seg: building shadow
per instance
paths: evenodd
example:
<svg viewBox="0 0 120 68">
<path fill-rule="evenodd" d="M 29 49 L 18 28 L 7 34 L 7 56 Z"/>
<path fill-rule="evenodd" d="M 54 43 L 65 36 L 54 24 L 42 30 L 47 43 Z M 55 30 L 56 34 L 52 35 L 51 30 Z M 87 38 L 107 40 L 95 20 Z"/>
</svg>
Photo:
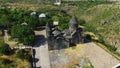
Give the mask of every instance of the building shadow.
<svg viewBox="0 0 120 68">
<path fill-rule="evenodd" d="M 39 27 L 34 29 L 37 31 L 40 31 L 45 29 L 45 27 Z"/>
</svg>

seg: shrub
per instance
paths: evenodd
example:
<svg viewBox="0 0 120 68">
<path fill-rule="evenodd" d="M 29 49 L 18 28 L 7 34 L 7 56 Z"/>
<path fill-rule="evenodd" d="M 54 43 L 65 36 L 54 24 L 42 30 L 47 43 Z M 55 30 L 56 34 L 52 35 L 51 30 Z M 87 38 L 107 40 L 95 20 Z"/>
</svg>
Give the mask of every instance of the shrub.
<svg viewBox="0 0 120 68">
<path fill-rule="evenodd" d="M 0 59 L 0 68 L 16 68 L 17 65 L 18 64 L 10 60 L 6 59 Z"/>
<path fill-rule="evenodd" d="M 8 44 L 4 44 L 6 43 L 0 41 L 0 54 L 2 54 L 9 55 L 11 50 L 11 49 Z"/>
<path fill-rule="evenodd" d="M 29 54 L 28 53 L 25 57 L 26 60 L 30 62 L 32 61 L 32 56 Z"/>
<path fill-rule="evenodd" d="M 4 64 L 9 64 L 13 62 L 7 59 L 1 59 L 3 65 Z"/>
<path fill-rule="evenodd" d="M 24 59 L 25 59 L 30 62 L 32 61 L 32 56 L 28 53 L 30 52 L 23 50 L 25 49 L 22 49 L 18 51 L 16 55 L 17 57 L 23 60 Z"/>
<path fill-rule="evenodd" d="M 104 38 L 104 37 L 99 34 L 98 33 L 99 37 L 99 38 L 98 42 L 102 43 L 104 45 L 111 51 L 116 51 L 118 49 L 113 45 L 112 45 L 105 43 Z"/>
<path fill-rule="evenodd" d="M 17 57 L 22 59 L 26 56 L 24 56 L 25 51 L 26 50 L 22 49 L 18 51 L 16 55 Z"/>
<path fill-rule="evenodd" d="M 87 22 L 83 19 L 80 19 L 78 22 L 79 25 L 85 25 L 86 23 Z"/>
</svg>

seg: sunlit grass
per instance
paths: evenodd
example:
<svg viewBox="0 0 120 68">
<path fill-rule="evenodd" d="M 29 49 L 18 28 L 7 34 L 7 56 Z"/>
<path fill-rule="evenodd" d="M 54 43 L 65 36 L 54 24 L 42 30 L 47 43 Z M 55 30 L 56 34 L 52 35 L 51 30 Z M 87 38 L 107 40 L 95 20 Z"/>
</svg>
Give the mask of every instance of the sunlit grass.
<svg viewBox="0 0 120 68">
<path fill-rule="evenodd" d="M 31 65 L 30 64 L 28 61 L 19 59 L 19 57 L 18 59 L 14 53 L 13 55 L 9 55 L 8 57 L 8 55 L 4 55 L 0 56 L 1 59 L 6 59 L 14 62 L 14 64 L 17 64 L 17 68 L 30 68 Z"/>
</svg>

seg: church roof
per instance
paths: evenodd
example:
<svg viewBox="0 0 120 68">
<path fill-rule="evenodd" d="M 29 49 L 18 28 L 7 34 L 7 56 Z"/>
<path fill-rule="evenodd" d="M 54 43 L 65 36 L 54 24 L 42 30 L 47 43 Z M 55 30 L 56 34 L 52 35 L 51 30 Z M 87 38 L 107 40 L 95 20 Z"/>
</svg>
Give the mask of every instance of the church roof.
<svg viewBox="0 0 120 68">
<path fill-rule="evenodd" d="M 54 35 L 55 36 L 59 35 L 60 34 L 61 34 L 60 30 L 57 29 L 52 32 Z"/>
<path fill-rule="evenodd" d="M 71 35 L 70 31 L 68 30 L 70 29 L 66 29 L 63 31 L 64 35 L 63 36 L 67 38 L 72 38 Z"/>
<path fill-rule="evenodd" d="M 72 18 L 69 23 L 72 24 L 78 24 L 78 20 L 77 20 L 76 16 L 72 16 Z"/>
<path fill-rule="evenodd" d="M 66 30 L 62 31 L 65 35 L 70 35 L 70 33 L 69 29 L 64 29 Z"/>
</svg>

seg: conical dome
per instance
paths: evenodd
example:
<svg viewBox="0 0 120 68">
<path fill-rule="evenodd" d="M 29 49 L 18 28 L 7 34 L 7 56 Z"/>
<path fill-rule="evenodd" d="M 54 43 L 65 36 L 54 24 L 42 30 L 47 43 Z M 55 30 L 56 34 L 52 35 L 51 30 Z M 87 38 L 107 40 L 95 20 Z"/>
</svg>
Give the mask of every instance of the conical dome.
<svg viewBox="0 0 120 68">
<path fill-rule="evenodd" d="M 69 23 L 69 29 L 71 33 L 77 29 L 78 27 L 78 21 L 76 17 L 77 16 L 73 16 Z"/>
<path fill-rule="evenodd" d="M 69 23 L 70 24 L 74 24 L 72 25 L 77 24 L 78 24 L 78 20 L 77 20 L 76 16 L 72 16 L 72 18 Z"/>
</svg>

